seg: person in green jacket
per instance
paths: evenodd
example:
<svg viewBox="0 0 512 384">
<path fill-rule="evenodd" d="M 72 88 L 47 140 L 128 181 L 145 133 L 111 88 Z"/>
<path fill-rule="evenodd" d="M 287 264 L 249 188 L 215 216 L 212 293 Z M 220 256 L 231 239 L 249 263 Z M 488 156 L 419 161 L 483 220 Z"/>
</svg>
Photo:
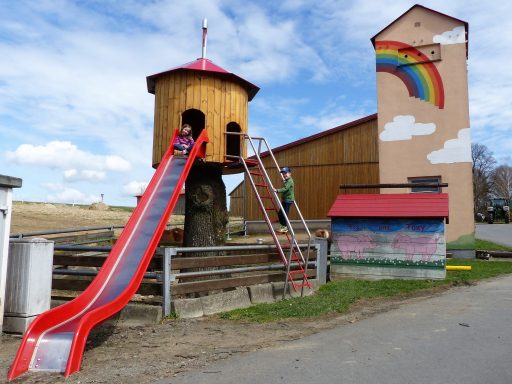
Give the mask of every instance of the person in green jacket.
<svg viewBox="0 0 512 384">
<path fill-rule="evenodd" d="M 294 182 L 291 176 L 291 169 L 288 167 L 284 167 L 279 171 L 283 175 L 284 181 L 284 186 L 281 188 L 275 190 L 275 192 L 281 193 L 281 203 L 287 218 L 291 207 L 294 201 Z M 285 216 L 281 209 L 278 213 L 279 222 L 281 227 L 277 232 L 284 233 L 288 232 L 287 224 Z"/>
</svg>

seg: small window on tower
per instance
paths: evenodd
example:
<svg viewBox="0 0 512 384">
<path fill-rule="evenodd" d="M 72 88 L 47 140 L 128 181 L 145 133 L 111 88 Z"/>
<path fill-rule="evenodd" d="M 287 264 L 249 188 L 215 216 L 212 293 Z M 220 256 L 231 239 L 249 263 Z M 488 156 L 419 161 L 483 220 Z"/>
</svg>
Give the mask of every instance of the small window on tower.
<svg viewBox="0 0 512 384">
<path fill-rule="evenodd" d="M 420 177 L 408 178 L 409 184 L 419 184 L 419 187 L 411 187 L 411 193 L 442 193 L 441 188 L 439 185 L 441 182 L 441 176 L 433 176 L 431 177 Z M 424 184 L 432 184 L 432 186 L 426 185 Z"/>
</svg>

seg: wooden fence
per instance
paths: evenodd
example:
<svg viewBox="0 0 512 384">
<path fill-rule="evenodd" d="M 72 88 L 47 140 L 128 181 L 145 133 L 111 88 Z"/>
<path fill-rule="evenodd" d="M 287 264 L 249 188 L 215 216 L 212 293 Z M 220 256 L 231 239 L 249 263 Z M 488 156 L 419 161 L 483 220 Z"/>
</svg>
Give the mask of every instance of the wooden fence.
<svg viewBox="0 0 512 384">
<path fill-rule="evenodd" d="M 173 299 L 183 295 L 208 292 L 271 282 L 284 281 L 286 276 L 282 261 L 276 250 L 269 246 L 258 245 L 249 249 L 223 250 L 214 256 L 186 257 L 186 253 L 181 251 L 171 259 L 171 290 Z M 88 286 L 108 256 L 108 250 L 102 251 L 84 251 L 84 247 L 75 247 L 80 251 L 70 250 L 74 247 L 65 250 L 59 250 L 66 247 L 56 246 L 54 257 L 54 273 L 52 285 L 52 290 L 67 291 L 71 291 L 75 293 L 82 291 Z M 149 266 L 145 277 L 137 292 L 141 296 L 163 296 L 163 251 L 161 247 L 154 256 Z M 317 252 L 315 248 L 310 251 L 309 260 L 313 265 L 317 257 Z M 316 278 L 316 269 L 308 268 L 308 278 Z M 175 248 L 182 251 L 184 248 Z"/>
</svg>

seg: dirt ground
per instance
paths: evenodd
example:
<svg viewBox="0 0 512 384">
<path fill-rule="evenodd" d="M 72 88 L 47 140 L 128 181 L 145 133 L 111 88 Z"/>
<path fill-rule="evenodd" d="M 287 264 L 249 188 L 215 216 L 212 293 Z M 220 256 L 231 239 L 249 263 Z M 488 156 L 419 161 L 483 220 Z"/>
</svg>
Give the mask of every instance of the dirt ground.
<svg viewBox="0 0 512 384">
<path fill-rule="evenodd" d="M 372 315 L 395 308 L 404 303 L 437 294 L 433 291 L 424 293 L 417 297 L 399 298 L 383 301 L 370 301 L 356 304 L 347 315 L 330 314 L 314 320 L 289 320 L 263 324 L 223 320 L 216 316 L 193 319 L 166 320 L 161 324 L 137 327 L 105 326 L 95 330 L 89 338 L 80 371 L 67 379 L 56 373 L 27 373 L 18 378 L 14 383 L 151 383 L 164 378 L 171 378 L 178 373 L 194 369 L 201 369 L 207 372 L 210 363 L 239 354 L 257 350 L 284 343 L 339 325 L 351 326 L 350 324 Z M 124 224 L 129 216 L 127 212 L 91 211 L 75 207 L 33 207 L 31 203 L 14 207 L 12 221 L 12 233 L 19 232 L 36 231 L 58 227 L 54 219 L 59 218 L 58 228 L 81 227 Z M 0 382 L 6 381 L 7 372 L 13 360 L 22 336 L 3 334 L 0 340 Z"/>
<path fill-rule="evenodd" d="M 224 320 L 215 315 L 198 319 L 167 320 L 160 324 L 149 326 L 125 327 L 107 327 L 94 331 L 89 338 L 80 371 L 66 379 L 59 373 L 25 373 L 13 383 L 111 383 L 115 384 L 138 383 L 152 383 L 165 378 L 169 379 L 181 372 L 198 369 L 208 372 L 208 365 L 218 360 L 227 359 L 235 355 L 258 350 L 285 343 L 340 325 L 346 326 L 373 315 L 396 308 L 401 305 L 438 294 L 432 291 L 417 297 L 401 298 L 383 301 L 370 301 L 358 303 L 345 315 L 325 315 L 318 319 L 300 320 L 289 320 L 263 324 Z M 5 379 L 22 337 L 4 334 L 0 343 L 0 382 Z"/>
</svg>

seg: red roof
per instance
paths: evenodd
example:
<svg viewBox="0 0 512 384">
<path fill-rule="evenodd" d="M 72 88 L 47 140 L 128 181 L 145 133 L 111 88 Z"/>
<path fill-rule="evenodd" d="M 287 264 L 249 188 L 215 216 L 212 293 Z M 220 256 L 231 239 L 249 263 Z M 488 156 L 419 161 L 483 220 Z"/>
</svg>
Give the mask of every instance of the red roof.
<svg viewBox="0 0 512 384">
<path fill-rule="evenodd" d="M 246 89 L 249 102 L 256 94 L 260 88 L 255 85 L 236 75 L 227 71 L 206 58 L 199 58 L 196 60 L 170 69 L 163 72 L 148 76 L 147 78 L 147 84 L 148 92 L 154 94 L 155 92 L 155 85 L 156 79 L 172 72 L 181 71 L 189 71 L 208 72 L 232 81 L 236 82 Z"/>
<path fill-rule="evenodd" d="M 328 213 L 328 217 L 395 217 L 448 218 L 449 214 L 448 201 L 448 194 L 444 193 L 411 193 L 407 194 L 366 194 L 338 195 L 334 203 Z"/>
</svg>

